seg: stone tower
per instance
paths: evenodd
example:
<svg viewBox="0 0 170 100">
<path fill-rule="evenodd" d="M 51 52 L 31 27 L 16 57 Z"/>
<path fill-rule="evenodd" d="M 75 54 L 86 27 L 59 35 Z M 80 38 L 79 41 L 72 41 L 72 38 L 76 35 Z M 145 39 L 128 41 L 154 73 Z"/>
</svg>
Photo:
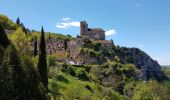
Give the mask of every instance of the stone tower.
<svg viewBox="0 0 170 100">
<path fill-rule="evenodd" d="M 82 36 L 86 34 L 87 34 L 88 30 L 88 25 L 86 21 L 84 20 L 85 21 L 81 21 L 80 24 L 80 35 Z"/>
</svg>

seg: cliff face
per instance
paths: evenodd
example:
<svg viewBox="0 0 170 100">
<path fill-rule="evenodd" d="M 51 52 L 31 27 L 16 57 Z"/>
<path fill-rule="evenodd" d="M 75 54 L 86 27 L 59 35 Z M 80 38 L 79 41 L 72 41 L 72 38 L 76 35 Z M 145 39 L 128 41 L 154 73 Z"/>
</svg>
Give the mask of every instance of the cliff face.
<svg viewBox="0 0 170 100">
<path fill-rule="evenodd" d="M 143 80 L 147 80 L 153 78 L 158 80 L 162 80 L 166 78 L 165 77 L 162 71 L 161 72 L 161 67 L 158 63 L 158 62 L 154 60 L 144 52 L 137 48 L 121 48 L 121 50 L 120 51 L 124 54 L 121 57 L 124 62 L 127 63 L 131 63 L 135 65 L 141 72 L 140 73 L 142 76 Z"/>
<path fill-rule="evenodd" d="M 83 54 L 81 54 L 80 58 L 83 58 L 83 63 L 81 64 L 103 64 L 107 62 L 108 60 L 110 61 L 114 61 L 114 59 L 116 56 L 121 60 L 122 64 L 134 64 L 138 70 L 137 73 L 138 80 L 139 79 L 144 81 L 148 81 L 146 80 L 151 79 L 162 80 L 166 78 L 161 70 L 161 66 L 159 65 L 157 61 L 153 60 L 151 57 L 141 50 L 137 48 L 128 48 L 124 47 L 114 46 L 111 48 L 104 47 L 101 45 L 100 45 L 96 48 L 99 48 L 97 52 L 95 49 L 91 48 L 95 46 L 91 46 L 90 50 L 86 50 Z M 92 54 L 87 52 L 91 51 L 98 53 L 98 56 L 95 56 L 95 53 L 91 56 L 89 55 Z"/>
</svg>

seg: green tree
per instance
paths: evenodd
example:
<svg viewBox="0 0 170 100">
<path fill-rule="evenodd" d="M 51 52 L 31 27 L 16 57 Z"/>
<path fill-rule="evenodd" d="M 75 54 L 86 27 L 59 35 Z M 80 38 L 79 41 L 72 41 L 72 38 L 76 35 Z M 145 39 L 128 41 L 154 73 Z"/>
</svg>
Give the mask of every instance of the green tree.
<svg viewBox="0 0 170 100">
<path fill-rule="evenodd" d="M 24 33 L 27 34 L 27 30 L 22 22 L 20 25 L 21 26 Z"/>
<path fill-rule="evenodd" d="M 14 33 L 13 35 L 12 33 L 12 38 L 11 39 L 13 43 L 21 53 L 22 54 L 29 54 L 30 52 L 29 48 L 30 50 L 29 46 L 30 48 L 30 43 L 27 36 L 23 31 L 22 28 L 18 28 Z"/>
<path fill-rule="evenodd" d="M 39 87 L 40 83 L 39 80 L 38 75 L 35 70 L 32 63 L 29 59 L 31 58 L 29 57 L 21 57 L 21 56 L 17 49 L 12 45 L 9 45 L 5 50 L 2 63 L 0 66 L 0 100 L 43 100 L 44 97 L 43 96 L 40 88 Z"/>
<path fill-rule="evenodd" d="M 0 45 L 4 48 L 6 48 L 10 43 L 9 38 L 8 40 L 7 34 L 6 34 L 2 24 L 0 22 Z"/>
<path fill-rule="evenodd" d="M 15 30 L 17 27 L 17 25 L 11 20 L 6 16 L 0 14 L 0 22 L 3 26 L 5 29 L 11 30 Z"/>
<path fill-rule="evenodd" d="M 1 78 L 0 85 L 1 83 L 0 88 L 1 88 L 0 91 L 0 99 L 3 100 L 7 100 L 7 99 L 11 100 L 24 99 L 27 93 L 27 89 L 25 85 L 26 85 L 26 76 L 23 70 L 21 63 L 21 59 L 17 51 L 14 46 L 9 46 L 5 51 L 2 64 L 0 67 L 0 80 Z"/>
<path fill-rule="evenodd" d="M 53 100 L 56 100 L 57 99 L 57 95 L 59 95 L 59 87 L 56 81 L 51 79 L 50 81 L 49 79 L 49 86 L 50 92 L 53 96 Z"/>
<path fill-rule="evenodd" d="M 20 22 L 19 16 L 16 21 L 16 24 L 18 25 L 22 24 Z"/>
<path fill-rule="evenodd" d="M 38 70 L 40 75 L 40 79 L 43 85 L 47 90 L 48 88 L 48 84 L 47 69 L 46 54 L 46 46 L 45 41 L 44 30 L 42 26 L 41 33 L 41 37 L 40 41 L 39 54 L 38 66 Z"/>
<path fill-rule="evenodd" d="M 161 94 L 159 93 L 163 93 L 163 91 L 159 85 L 156 81 L 150 81 L 147 83 L 138 83 L 133 92 L 134 93 L 132 97 L 132 100 L 160 100 L 160 96 Z"/>
<path fill-rule="evenodd" d="M 38 51 L 37 48 L 37 37 L 35 35 L 34 42 L 34 57 L 37 56 Z"/>
</svg>

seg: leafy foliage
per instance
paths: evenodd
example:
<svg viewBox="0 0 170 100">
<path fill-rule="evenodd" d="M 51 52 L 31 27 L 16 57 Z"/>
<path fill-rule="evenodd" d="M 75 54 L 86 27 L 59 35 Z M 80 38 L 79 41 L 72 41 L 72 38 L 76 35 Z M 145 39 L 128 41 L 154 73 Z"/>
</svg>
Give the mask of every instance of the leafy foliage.
<svg viewBox="0 0 170 100">
<path fill-rule="evenodd" d="M 41 91 L 39 87 L 39 83 L 37 74 L 34 69 L 29 66 L 30 65 L 28 60 L 21 59 L 21 56 L 15 48 L 14 46 L 9 46 L 9 47 L 5 49 L 5 52 L 3 57 L 3 61 L 1 65 L 0 66 L 0 89 L 1 87 L 0 94 L 0 99 L 5 100 L 15 100 L 22 99 L 26 100 L 35 99 L 43 99 L 43 94 L 42 96 Z M 36 80 L 38 81 L 35 81 Z"/>
<path fill-rule="evenodd" d="M 18 28 L 12 35 L 11 38 L 12 42 L 22 54 L 30 54 L 30 45 L 27 35 L 23 32 L 22 28 Z"/>
<path fill-rule="evenodd" d="M 4 27 L 5 29 L 14 30 L 18 27 L 17 26 L 14 22 L 13 24 L 13 21 L 8 18 L 8 17 L 4 15 L 0 15 L 0 22 Z"/>
<path fill-rule="evenodd" d="M 86 38 L 83 39 L 84 43 L 80 50 L 81 54 L 98 59 L 100 63 L 89 65 L 67 65 L 66 63 L 58 61 L 57 58 L 62 58 L 66 59 L 70 55 L 65 52 L 60 53 L 56 55 L 52 54 L 47 56 L 47 62 L 46 59 L 45 44 L 45 40 L 49 38 L 53 38 L 57 40 L 63 40 L 66 42 L 73 39 L 70 35 L 54 34 L 55 33 L 44 32 L 43 27 L 41 32 L 31 31 L 31 34 L 26 34 L 26 30 L 24 26 L 18 18 L 17 25 L 10 20 L 5 16 L 0 15 L 0 23 L 3 23 L 0 26 L 0 91 L 0 100 L 46 100 L 47 93 L 55 100 L 76 100 L 125 100 L 123 99 L 132 100 L 170 100 L 170 81 L 159 82 L 152 80 L 145 83 L 139 81 L 136 77 L 136 71 L 138 71 L 135 65 L 128 63 L 133 63 L 134 59 L 129 56 L 123 58 L 120 56 L 125 55 L 124 49 L 126 52 L 127 48 L 126 47 L 122 48 L 118 46 L 107 48 L 96 42 L 90 40 Z M 38 40 L 34 42 L 34 57 L 30 56 L 30 52 L 29 50 L 30 46 L 29 42 L 34 40 Z M 8 29 L 15 30 L 14 34 L 8 34 L 11 38 L 12 42 L 10 41 L 5 33 L 4 29 Z M 40 39 L 39 56 L 37 56 L 37 43 Z M 134 49 L 139 56 L 145 54 L 137 49 Z M 163 71 L 169 76 L 168 68 Z"/>
</svg>

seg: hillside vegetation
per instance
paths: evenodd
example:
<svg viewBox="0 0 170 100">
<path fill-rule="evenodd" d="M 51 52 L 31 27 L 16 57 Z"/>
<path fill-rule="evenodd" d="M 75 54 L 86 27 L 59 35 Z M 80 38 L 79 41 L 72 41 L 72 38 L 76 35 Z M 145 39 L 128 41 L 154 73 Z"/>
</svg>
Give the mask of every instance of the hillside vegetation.
<svg viewBox="0 0 170 100">
<path fill-rule="evenodd" d="M 18 23 L 17 24 L 13 22 L 4 15 L 0 15 L 0 100 L 170 100 L 170 83 L 166 75 L 168 76 L 166 68 L 165 72 L 165 76 L 163 72 L 162 72 L 158 63 L 150 58 L 146 53 L 136 48 L 130 48 L 115 46 L 109 48 L 96 42 L 85 40 L 83 46 L 79 48 L 80 52 L 80 58 L 83 58 L 89 60 L 93 58 L 96 62 L 86 62 L 80 65 L 71 65 L 57 60 L 57 56 L 54 54 L 46 54 L 45 49 L 45 40 L 49 38 L 49 37 L 58 40 L 62 40 L 69 41 L 74 39 L 72 36 L 52 33 L 44 32 L 43 27 L 41 32 L 34 31 L 30 31 L 22 25 Z M 31 48 L 30 43 L 36 36 L 40 42 L 40 46 L 39 47 L 40 51 L 38 55 L 32 56 Z M 5 34 L 5 29 L 14 30 L 14 32 L 10 34 Z M 146 68 L 146 71 L 143 70 Z"/>
</svg>

